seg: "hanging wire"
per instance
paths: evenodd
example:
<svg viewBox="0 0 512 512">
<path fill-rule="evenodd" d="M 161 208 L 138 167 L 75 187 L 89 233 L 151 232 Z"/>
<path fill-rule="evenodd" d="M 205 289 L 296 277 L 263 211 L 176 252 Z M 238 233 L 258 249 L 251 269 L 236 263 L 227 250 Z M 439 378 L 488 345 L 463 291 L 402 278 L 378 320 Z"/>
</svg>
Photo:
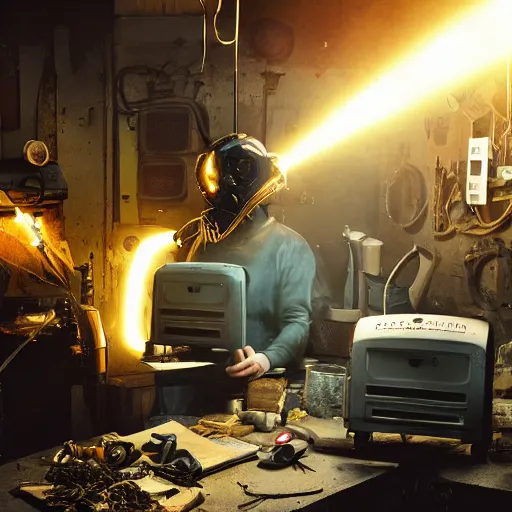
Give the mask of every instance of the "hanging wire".
<svg viewBox="0 0 512 512">
<path fill-rule="evenodd" d="M 207 53 L 207 15 L 206 6 L 204 0 L 199 0 L 200 5 L 201 4 L 203 11 L 203 51 L 202 62 L 200 72 L 204 72 L 205 65 Z"/>
<path fill-rule="evenodd" d="M 213 23 L 215 35 L 218 42 L 225 46 L 229 46 L 234 45 L 234 65 L 233 88 L 234 103 L 233 122 L 233 132 L 238 133 L 238 107 L 239 85 L 238 75 L 239 49 L 239 31 L 240 9 L 240 0 L 236 0 L 235 29 L 234 38 L 228 41 L 221 39 L 217 26 L 217 20 L 222 8 L 222 4 L 223 0 L 218 0 L 217 8 L 214 17 L 214 21 Z"/>
<path fill-rule="evenodd" d="M 507 106 L 507 113 L 506 111 L 508 125 L 505 131 L 502 136 L 501 153 L 501 159 L 502 165 L 506 165 L 507 161 L 508 145 L 508 137 L 511 131 L 512 127 L 512 114 L 511 91 L 511 73 L 510 69 L 511 63 L 510 59 L 507 59 L 507 67 L 506 82 L 507 92 L 506 96 Z"/>
<path fill-rule="evenodd" d="M 56 312 L 52 309 L 47 312 L 44 321 L 31 332 L 23 343 L 20 344 L 5 360 L 0 367 L 0 373 L 2 373 L 5 369 L 25 346 L 29 343 L 47 326 L 56 318 Z"/>
<path fill-rule="evenodd" d="M 235 44 L 238 39 L 239 19 L 239 0 L 236 0 L 236 10 L 235 31 L 234 38 L 228 41 L 221 39 L 217 26 L 217 20 L 220 13 L 222 9 L 223 0 L 218 0 L 217 8 L 214 16 L 214 20 L 213 25 L 216 38 L 221 45 L 229 46 Z"/>
</svg>

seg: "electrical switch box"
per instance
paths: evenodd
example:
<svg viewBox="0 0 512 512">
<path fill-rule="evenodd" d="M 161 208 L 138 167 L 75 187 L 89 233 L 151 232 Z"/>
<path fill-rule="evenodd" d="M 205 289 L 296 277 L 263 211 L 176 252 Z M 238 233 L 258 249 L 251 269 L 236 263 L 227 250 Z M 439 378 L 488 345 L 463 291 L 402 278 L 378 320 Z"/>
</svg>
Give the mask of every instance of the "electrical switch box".
<svg viewBox="0 0 512 512">
<path fill-rule="evenodd" d="M 487 183 L 489 172 L 489 147 L 490 141 L 489 137 L 482 137 L 480 138 L 470 138 L 469 142 L 466 183 L 466 202 L 470 205 L 485 205 L 487 202 Z"/>
</svg>

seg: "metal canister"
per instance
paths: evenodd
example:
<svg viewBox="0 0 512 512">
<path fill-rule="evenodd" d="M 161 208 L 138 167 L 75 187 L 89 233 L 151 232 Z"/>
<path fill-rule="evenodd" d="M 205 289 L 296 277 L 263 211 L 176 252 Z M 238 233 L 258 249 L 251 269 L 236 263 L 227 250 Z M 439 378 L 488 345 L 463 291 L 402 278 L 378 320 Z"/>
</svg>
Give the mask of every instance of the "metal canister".
<svg viewBox="0 0 512 512">
<path fill-rule="evenodd" d="M 307 367 L 304 394 L 304 405 L 309 415 L 313 417 L 330 419 L 336 417 L 344 417 L 344 402 L 347 377 L 347 373 L 346 368 L 338 365 L 328 364 L 317 364 Z"/>
<path fill-rule="evenodd" d="M 242 411 L 243 411 L 244 406 L 244 402 L 243 398 L 236 398 L 228 400 L 227 405 L 227 413 L 230 414 L 237 414 Z"/>
</svg>

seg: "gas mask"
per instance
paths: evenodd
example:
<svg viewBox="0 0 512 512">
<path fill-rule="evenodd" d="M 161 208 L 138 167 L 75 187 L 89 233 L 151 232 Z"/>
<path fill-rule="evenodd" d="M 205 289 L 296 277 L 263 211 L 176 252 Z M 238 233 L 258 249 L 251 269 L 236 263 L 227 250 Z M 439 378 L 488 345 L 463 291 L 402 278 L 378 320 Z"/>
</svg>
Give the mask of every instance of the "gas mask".
<svg viewBox="0 0 512 512">
<path fill-rule="evenodd" d="M 224 239 L 259 206 L 265 206 L 268 202 L 269 197 L 285 186 L 285 177 L 279 170 L 276 157 L 268 153 L 264 145 L 257 140 L 244 134 L 230 134 L 211 144 L 197 159 L 196 168 L 196 178 L 207 207 L 200 217 L 191 221 L 176 233 L 175 238 L 179 245 L 195 238 L 194 243 L 189 253 L 188 261 L 192 258 L 200 243 L 216 243 Z M 192 235 L 186 236 L 192 225 L 197 226 Z"/>
<path fill-rule="evenodd" d="M 207 204 L 212 207 L 236 215 L 272 176 L 272 162 L 263 144 L 251 137 L 243 135 L 228 135 L 215 142 L 198 157 L 196 165 L 196 177 L 199 188 Z"/>
</svg>

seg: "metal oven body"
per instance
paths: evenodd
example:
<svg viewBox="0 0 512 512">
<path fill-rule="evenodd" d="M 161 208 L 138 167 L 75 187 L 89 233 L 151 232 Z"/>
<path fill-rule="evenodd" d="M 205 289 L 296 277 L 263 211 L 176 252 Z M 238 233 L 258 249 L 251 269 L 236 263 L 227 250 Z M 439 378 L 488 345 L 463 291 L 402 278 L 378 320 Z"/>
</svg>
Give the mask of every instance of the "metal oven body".
<svg viewBox="0 0 512 512">
<path fill-rule="evenodd" d="M 406 434 L 459 439 L 468 444 L 489 445 L 492 437 L 492 382 L 494 355 L 492 331 L 488 323 L 481 320 L 437 315 L 400 314 L 361 318 L 356 327 L 353 341 L 348 422 L 350 430 L 363 439 L 373 432 Z"/>
</svg>

